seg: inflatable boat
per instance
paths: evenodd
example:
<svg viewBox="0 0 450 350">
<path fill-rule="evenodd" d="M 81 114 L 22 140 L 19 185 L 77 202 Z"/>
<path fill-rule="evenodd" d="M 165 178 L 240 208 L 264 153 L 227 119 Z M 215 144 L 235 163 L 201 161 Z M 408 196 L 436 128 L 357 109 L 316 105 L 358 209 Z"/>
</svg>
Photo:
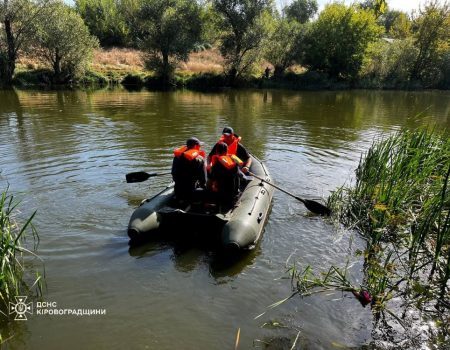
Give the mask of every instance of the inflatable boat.
<svg viewBox="0 0 450 350">
<path fill-rule="evenodd" d="M 173 183 L 151 198 L 144 200 L 131 216 L 128 227 L 128 234 L 132 243 L 154 239 L 163 236 L 175 236 L 187 239 L 198 239 L 215 242 L 227 249 L 252 249 L 260 238 L 270 212 L 274 188 L 263 181 L 272 183 L 272 178 L 263 163 L 252 155 L 252 163 L 250 171 L 262 179 L 252 177 L 242 180 L 241 191 L 240 195 L 232 207 L 225 208 L 209 203 L 192 203 L 188 205 L 181 206 L 175 199 Z"/>
</svg>

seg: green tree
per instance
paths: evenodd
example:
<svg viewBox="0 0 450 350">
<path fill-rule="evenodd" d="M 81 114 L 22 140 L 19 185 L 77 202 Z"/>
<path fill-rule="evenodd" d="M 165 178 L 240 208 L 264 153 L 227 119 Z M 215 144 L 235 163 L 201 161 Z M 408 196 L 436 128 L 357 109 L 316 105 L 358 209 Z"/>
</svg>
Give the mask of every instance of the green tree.
<svg viewBox="0 0 450 350">
<path fill-rule="evenodd" d="M 348 79 L 356 77 L 364 57 L 364 54 L 369 43 L 377 39 L 383 33 L 383 28 L 379 26 L 371 12 L 362 9 L 356 6 L 347 6 L 341 3 L 335 3 L 326 6 L 324 10 L 320 13 L 318 20 L 313 23 L 305 38 L 305 53 L 303 61 L 304 65 L 311 69 L 327 72 L 333 77 Z"/>
<path fill-rule="evenodd" d="M 291 20 L 295 20 L 301 23 L 306 23 L 317 13 L 318 9 L 318 4 L 316 0 L 294 0 L 292 3 L 284 8 L 283 11 L 286 17 Z"/>
<path fill-rule="evenodd" d="M 80 14 L 91 33 L 98 38 L 102 46 L 124 46 L 127 42 L 127 37 L 129 33 L 129 29 L 125 21 L 124 13 L 121 10 L 121 2 L 118 0 L 75 0 L 76 11 Z"/>
<path fill-rule="evenodd" d="M 91 61 L 94 48 L 98 46 L 98 42 L 96 38 L 90 35 L 89 31 L 82 18 L 73 9 L 61 2 L 55 2 L 50 8 L 46 18 L 39 24 L 39 28 L 37 36 L 37 49 L 42 60 L 54 70 L 54 83 L 64 83 L 77 78 L 84 72 L 87 66 Z"/>
<path fill-rule="evenodd" d="M 398 14 L 392 23 L 392 24 L 387 32 L 391 37 L 398 39 L 404 39 L 408 37 L 412 34 L 411 30 L 412 28 L 412 23 L 407 14 L 402 12 L 399 12 Z M 385 25 L 386 29 L 388 28 Z"/>
<path fill-rule="evenodd" d="M 385 0 L 364 0 L 366 1 L 362 1 L 359 5 L 362 9 L 368 10 L 372 10 L 377 18 L 378 18 L 385 13 L 388 9 L 387 1 Z"/>
<path fill-rule="evenodd" d="M 157 75 L 161 78 L 164 85 L 169 84 L 173 74 L 177 61 L 186 61 L 195 44 L 199 42 L 202 31 L 202 24 L 200 20 L 200 7 L 195 1 L 185 0 L 143 0 L 139 12 L 139 16 L 142 36 L 143 48 L 147 55 L 147 66 L 151 69 L 156 70 Z"/>
<path fill-rule="evenodd" d="M 274 65 L 274 76 L 277 77 L 282 76 L 286 69 L 296 61 L 301 54 L 301 45 L 303 41 L 303 36 L 306 28 L 295 20 L 280 19 L 275 25 L 275 27 L 270 35 L 265 46 L 264 55 L 265 58 Z"/>
<path fill-rule="evenodd" d="M 36 25 L 45 17 L 44 13 L 50 2 L 49 0 L 0 0 L 0 81 L 7 85 L 11 85 L 16 66 L 16 61 L 20 52 L 30 46 L 36 32 Z"/>
<path fill-rule="evenodd" d="M 259 56 L 262 43 L 268 32 L 267 23 L 271 21 L 272 0 L 213 0 L 214 7 L 220 17 L 218 30 L 221 30 L 220 43 L 220 50 L 225 60 L 227 73 L 233 85 L 235 78 L 248 70 L 255 63 Z"/>
<path fill-rule="evenodd" d="M 440 5 L 438 1 L 433 1 L 426 4 L 424 8 L 420 10 L 419 15 L 414 21 L 414 26 L 416 30 L 414 34 L 414 46 L 419 50 L 411 69 L 411 79 L 426 81 L 433 83 L 436 79 L 440 79 L 439 67 L 450 48 L 450 9 L 447 3 Z"/>
</svg>

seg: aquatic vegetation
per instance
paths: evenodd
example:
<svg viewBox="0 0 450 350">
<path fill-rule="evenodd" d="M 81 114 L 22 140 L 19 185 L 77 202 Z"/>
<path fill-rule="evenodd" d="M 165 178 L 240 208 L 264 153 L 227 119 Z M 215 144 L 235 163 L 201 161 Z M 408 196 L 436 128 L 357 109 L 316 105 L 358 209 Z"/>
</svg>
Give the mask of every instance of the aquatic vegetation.
<svg viewBox="0 0 450 350">
<path fill-rule="evenodd" d="M 31 250 L 26 248 L 26 239 L 31 237 L 33 245 L 33 249 L 35 249 L 39 240 L 37 233 L 32 224 L 32 221 L 36 212 L 33 213 L 24 224 L 19 224 L 15 219 L 16 213 L 18 209 L 19 202 L 15 200 L 14 196 L 8 193 L 8 189 L 1 194 L 0 201 L 0 296 L 2 303 L 0 303 L 0 309 L 2 310 L 7 308 L 9 301 L 18 295 L 28 294 L 32 290 L 36 290 L 37 294 L 41 294 L 41 275 L 36 272 L 36 277 L 31 284 L 27 283 L 28 275 L 26 268 L 24 257 L 25 255 L 36 256 Z"/>
<path fill-rule="evenodd" d="M 366 241 L 365 251 L 356 251 L 356 256 L 364 259 L 364 281 L 356 285 L 348 275 L 349 263 L 343 268 L 331 266 L 327 272 L 315 273 L 310 265 L 302 269 L 294 265 L 288 268 L 295 295 L 307 296 L 315 293 L 336 290 L 352 293 L 363 306 L 370 305 L 375 318 L 375 326 L 381 319 L 381 324 L 388 327 L 388 318 L 396 321 L 406 329 L 409 323 L 404 321 L 406 314 L 411 311 L 429 315 L 441 332 L 438 337 L 447 341 L 450 336 L 450 330 L 444 325 L 449 316 L 450 238 L 450 138 L 434 130 L 425 129 L 413 131 L 402 130 L 383 140 L 374 142 L 366 154 L 362 156 L 356 171 L 356 180 L 354 186 L 343 186 L 331 194 L 328 203 L 336 222 L 361 234 Z"/>
</svg>

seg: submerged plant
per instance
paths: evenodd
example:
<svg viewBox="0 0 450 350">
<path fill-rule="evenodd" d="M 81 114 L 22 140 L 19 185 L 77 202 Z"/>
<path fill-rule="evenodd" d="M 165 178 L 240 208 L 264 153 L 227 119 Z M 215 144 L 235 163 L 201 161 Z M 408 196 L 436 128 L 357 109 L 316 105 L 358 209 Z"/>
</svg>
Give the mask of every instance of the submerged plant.
<svg viewBox="0 0 450 350">
<path fill-rule="evenodd" d="M 31 236 L 34 250 L 39 240 L 37 233 L 32 224 L 32 221 L 36 213 L 35 211 L 23 225 L 18 224 L 14 219 L 19 202 L 15 200 L 13 195 L 9 194 L 7 189 L 2 194 L 0 198 L 0 297 L 3 305 L 0 305 L 0 309 L 6 309 L 10 300 L 15 296 L 27 293 L 31 290 L 36 287 L 37 293 L 41 294 L 41 288 L 40 283 L 41 277 L 38 272 L 36 278 L 30 286 L 26 281 L 24 255 L 29 255 L 36 256 L 33 252 L 24 246 L 27 236 Z"/>
</svg>

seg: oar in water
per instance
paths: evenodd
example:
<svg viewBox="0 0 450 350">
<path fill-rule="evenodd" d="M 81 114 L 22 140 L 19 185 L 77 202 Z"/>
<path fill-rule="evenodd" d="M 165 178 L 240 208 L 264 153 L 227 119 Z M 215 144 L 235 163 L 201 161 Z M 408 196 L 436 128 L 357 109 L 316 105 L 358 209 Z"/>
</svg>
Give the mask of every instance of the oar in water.
<svg viewBox="0 0 450 350">
<path fill-rule="evenodd" d="M 153 177 L 159 176 L 170 175 L 171 173 L 172 172 L 162 173 L 149 173 L 141 171 L 139 172 L 134 172 L 126 174 L 126 182 L 129 183 L 133 183 L 146 181 L 148 178 Z"/>
<path fill-rule="evenodd" d="M 283 189 L 276 185 L 271 183 L 260 177 L 249 171 L 248 174 L 271 186 L 272 186 L 277 189 L 284 193 L 285 193 L 303 203 L 307 209 L 316 214 L 323 215 L 329 215 L 331 214 L 331 210 L 327 207 L 320 203 L 312 200 L 304 199 L 301 198 Z"/>
</svg>

